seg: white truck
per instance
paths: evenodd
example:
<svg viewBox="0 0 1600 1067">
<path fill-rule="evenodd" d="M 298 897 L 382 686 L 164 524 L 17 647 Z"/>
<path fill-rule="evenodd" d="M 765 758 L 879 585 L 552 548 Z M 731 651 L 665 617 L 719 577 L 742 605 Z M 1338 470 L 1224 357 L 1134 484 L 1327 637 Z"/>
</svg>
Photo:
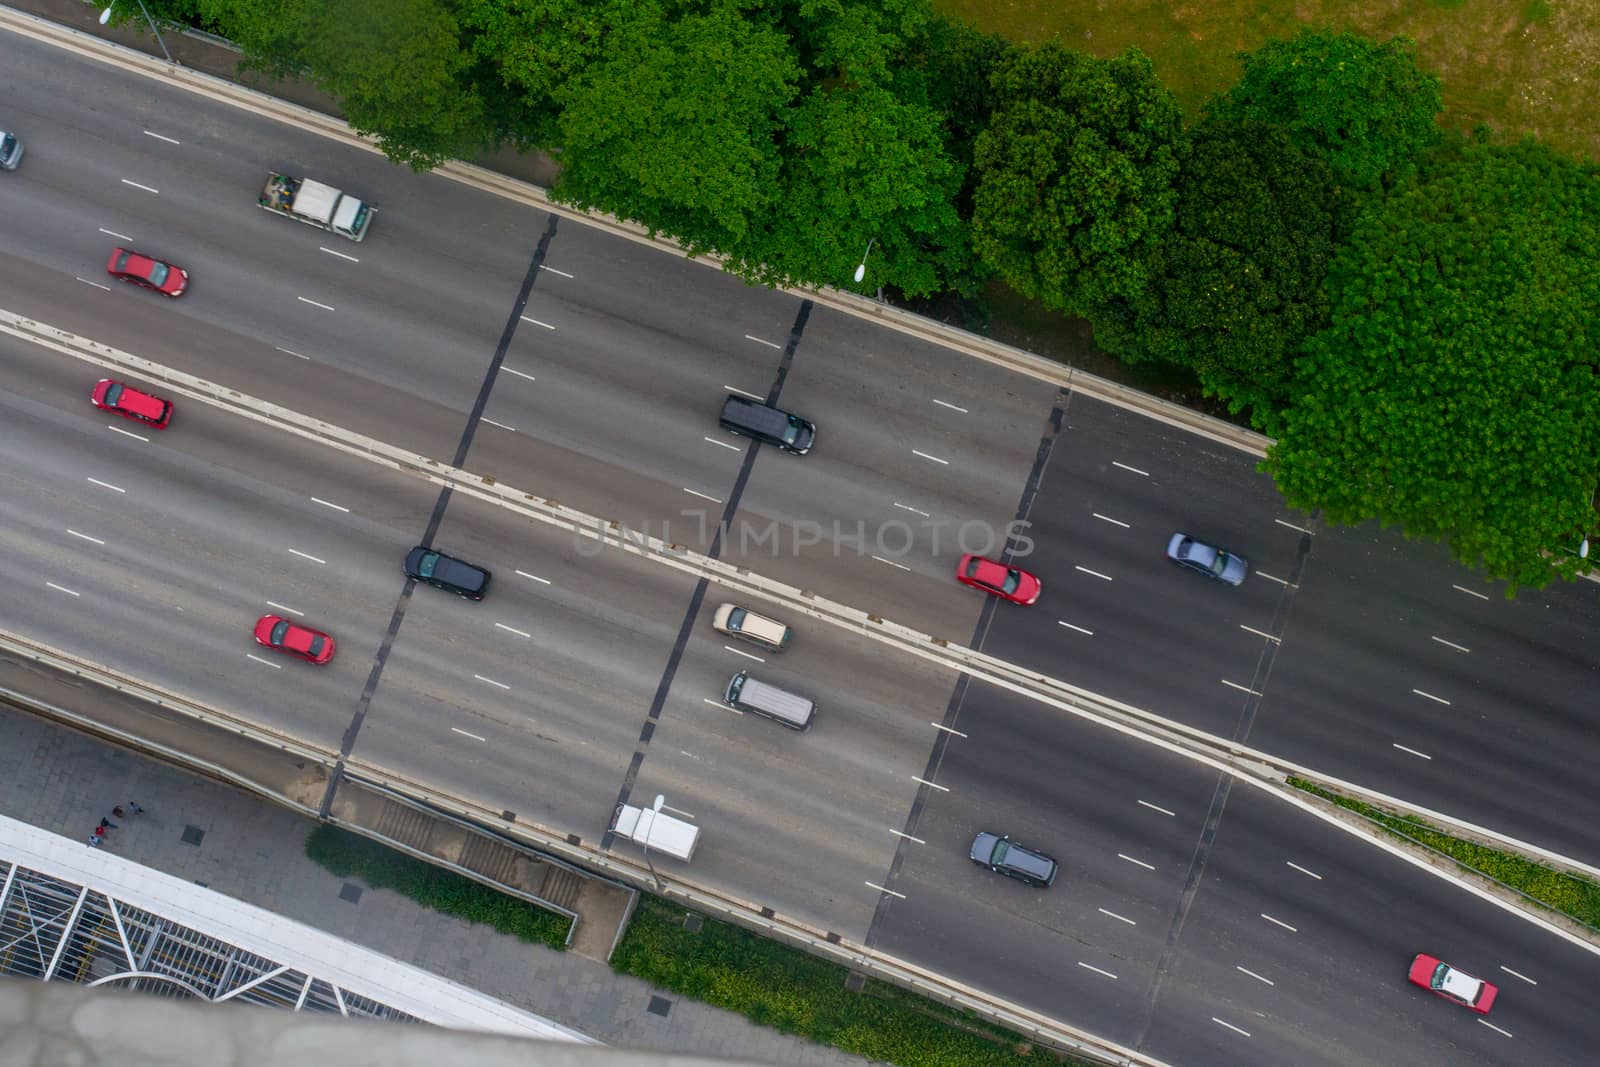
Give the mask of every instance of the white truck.
<svg viewBox="0 0 1600 1067">
<path fill-rule="evenodd" d="M 611 829 L 623 837 L 645 846 L 647 850 L 666 854 L 687 862 L 693 856 L 701 829 L 695 824 L 650 808 L 643 808 L 622 804 L 616 810 Z"/>
<path fill-rule="evenodd" d="M 331 186 L 306 178 L 299 178 L 271 172 L 257 201 L 260 207 L 341 235 L 355 241 L 361 241 L 366 234 L 374 207 Z"/>
</svg>

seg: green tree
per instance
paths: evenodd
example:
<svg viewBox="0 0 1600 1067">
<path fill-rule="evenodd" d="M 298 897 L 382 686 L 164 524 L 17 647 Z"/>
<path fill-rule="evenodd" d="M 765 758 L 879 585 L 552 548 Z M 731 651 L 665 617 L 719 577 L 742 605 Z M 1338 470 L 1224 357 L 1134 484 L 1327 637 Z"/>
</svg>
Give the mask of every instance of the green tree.
<svg viewBox="0 0 1600 1067">
<path fill-rule="evenodd" d="M 1257 428 L 1276 433 L 1277 412 L 1288 403 L 1294 358 L 1304 340 L 1327 323 L 1322 284 L 1335 250 L 1337 195 L 1328 165 L 1297 148 L 1282 129 L 1213 119 L 1193 129 L 1182 168 L 1174 229 L 1152 252 L 1149 285 L 1139 297 L 1094 320 L 1096 343 L 1129 361 L 1162 360 L 1191 367 L 1208 393 L 1225 399 L 1234 413 L 1250 410 Z"/>
<path fill-rule="evenodd" d="M 1309 342 L 1295 373 L 1295 398 L 1265 465 L 1290 504 L 1347 524 L 1374 518 L 1403 527 L 1408 536 L 1447 539 L 1456 558 L 1516 586 L 1541 587 L 1557 574 L 1570 576 L 1581 568 L 1571 549 L 1596 519 L 1590 504 L 1600 470 L 1600 176 L 1531 142 L 1504 148 L 1452 138 L 1364 213 L 1328 275 L 1331 324 Z"/>
<path fill-rule="evenodd" d="M 997 102 L 990 127 L 976 138 L 977 179 L 972 222 L 974 247 L 1015 290 L 1054 309 L 1087 316 L 1113 301 L 1135 299 L 1145 287 L 1151 250 L 1172 224 L 1182 135 L 1178 105 L 1156 78 L 1149 60 L 1134 49 L 1110 60 L 1096 59 L 1051 43 L 1006 58 L 997 67 L 991 81 Z"/>
<path fill-rule="evenodd" d="M 1255 51 L 1239 55 L 1245 69 L 1239 82 L 1211 105 L 1212 114 L 1237 121 L 1254 121 L 1283 128 L 1302 149 L 1326 158 L 1339 182 L 1358 190 L 1372 189 L 1439 136 L 1434 117 L 1442 110 L 1439 78 L 1418 68 L 1414 41 L 1400 36 L 1382 44 L 1349 34 L 1304 30 L 1292 39 L 1269 42 Z"/>
</svg>

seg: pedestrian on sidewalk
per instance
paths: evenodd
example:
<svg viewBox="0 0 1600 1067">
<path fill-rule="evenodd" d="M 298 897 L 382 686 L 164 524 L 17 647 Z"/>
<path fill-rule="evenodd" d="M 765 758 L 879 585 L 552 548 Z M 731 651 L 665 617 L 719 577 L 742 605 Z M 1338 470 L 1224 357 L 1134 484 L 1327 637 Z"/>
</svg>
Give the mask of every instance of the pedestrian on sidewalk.
<svg viewBox="0 0 1600 1067">
<path fill-rule="evenodd" d="M 97 843 L 105 837 L 105 828 L 102 826 L 97 826 L 93 831 L 92 836 L 96 839 Z"/>
<path fill-rule="evenodd" d="M 113 816 L 120 819 L 125 817 L 124 809 L 119 805 L 113 807 L 112 812 Z"/>
<path fill-rule="evenodd" d="M 128 802 L 128 809 L 135 815 L 143 814 L 145 809 L 134 801 L 130 800 Z"/>
<path fill-rule="evenodd" d="M 89 835 L 88 842 L 89 845 L 97 848 L 101 846 L 102 842 L 101 838 L 98 833 Z"/>
<path fill-rule="evenodd" d="M 99 827 L 102 831 L 111 828 L 117 828 L 118 824 L 110 822 L 108 818 L 102 817 L 99 824 Z"/>
</svg>

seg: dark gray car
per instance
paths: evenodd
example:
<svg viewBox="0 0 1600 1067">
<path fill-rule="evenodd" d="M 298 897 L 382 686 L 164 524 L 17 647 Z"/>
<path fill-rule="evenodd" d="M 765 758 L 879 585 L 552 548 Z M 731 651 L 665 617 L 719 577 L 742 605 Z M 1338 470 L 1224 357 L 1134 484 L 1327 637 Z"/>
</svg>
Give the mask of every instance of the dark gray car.
<svg viewBox="0 0 1600 1067">
<path fill-rule="evenodd" d="M 15 135 L 4 131 L 0 131 L 0 169 L 16 170 L 23 155 L 23 145 Z"/>
<path fill-rule="evenodd" d="M 815 443 L 816 427 L 807 420 L 783 410 L 736 395 L 731 395 L 725 398 L 719 421 L 723 429 L 738 435 L 750 436 L 796 455 L 805 455 Z"/>
<path fill-rule="evenodd" d="M 1195 539 L 1184 533 L 1178 532 L 1171 536 L 1166 553 L 1168 558 L 1179 565 L 1234 586 L 1241 585 L 1248 572 L 1247 561 L 1220 548 Z"/>
<path fill-rule="evenodd" d="M 971 861 L 998 873 L 1036 887 L 1048 887 L 1054 883 L 1059 866 L 1053 858 L 1011 841 L 1009 837 L 980 831 L 975 837 L 970 854 Z"/>
<path fill-rule="evenodd" d="M 417 546 L 408 553 L 404 563 L 404 571 L 407 577 L 473 600 L 483 599 L 491 579 L 489 571 L 423 546 Z"/>
</svg>

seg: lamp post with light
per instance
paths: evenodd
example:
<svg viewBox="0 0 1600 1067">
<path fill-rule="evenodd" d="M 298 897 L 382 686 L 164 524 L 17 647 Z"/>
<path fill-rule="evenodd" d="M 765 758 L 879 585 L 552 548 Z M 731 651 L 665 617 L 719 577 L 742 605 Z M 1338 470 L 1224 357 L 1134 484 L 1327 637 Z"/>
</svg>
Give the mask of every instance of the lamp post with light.
<svg viewBox="0 0 1600 1067">
<path fill-rule="evenodd" d="M 176 63 L 166 46 L 160 32 L 142 1 L 137 0 L 140 8 L 150 25 L 152 30 L 156 37 L 166 59 L 170 63 Z M 103 26 L 109 22 L 115 2 L 115 0 L 99 15 L 99 24 Z"/>
</svg>

